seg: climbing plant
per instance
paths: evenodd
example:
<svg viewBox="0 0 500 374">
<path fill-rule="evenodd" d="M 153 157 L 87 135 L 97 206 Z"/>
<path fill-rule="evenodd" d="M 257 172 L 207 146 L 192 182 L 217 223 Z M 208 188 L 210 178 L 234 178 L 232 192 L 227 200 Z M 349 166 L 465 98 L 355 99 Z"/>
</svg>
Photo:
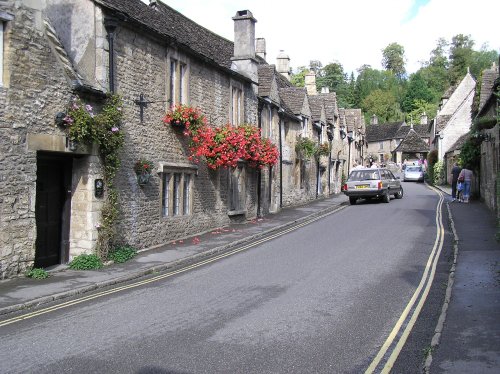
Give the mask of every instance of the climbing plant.
<svg viewBox="0 0 500 374">
<path fill-rule="evenodd" d="M 96 251 L 101 258 L 106 258 L 113 240 L 116 233 L 115 224 L 119 213 L 118 198 L 118 193 L 114 185 L 114 179 L 121 162 L 119 156 L 119 152 L 124 143 L 124 134 L 120 127 L 122 118 L 122 99 L 117 95 L 109 95 L 99 113 L 94 113 L 94 109 L 91 105 L 83 103 L 79 98 L 73 98 L 70 103 L 62 120 L 62 124 L 66 130 L 70 139 L 78 143 L 89 144 L 96 143 L 99 147 L 99 153 L 103 164 L 106 189 L 106 200 L 101 211 L 101 219 L 97 227 L 99 233 Z"/>
</svg>

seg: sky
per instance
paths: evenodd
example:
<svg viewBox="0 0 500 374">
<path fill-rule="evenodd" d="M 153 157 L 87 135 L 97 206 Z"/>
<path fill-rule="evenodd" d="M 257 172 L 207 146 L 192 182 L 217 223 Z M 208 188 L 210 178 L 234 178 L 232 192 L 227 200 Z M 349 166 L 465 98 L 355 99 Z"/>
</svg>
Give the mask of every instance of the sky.
<svg viewBox="0 0 500 374">
<path fill-rule="evenodd" d="M 311 60 L 320 60 L 323 66 L 333 62 L 340 62 L 347 73 L 354 72 L 365 63 L 381 70 L 382 50 L 394 41 L 404 47 L 407 61 L 406 68 L 409 73 L 416 72 L 423 61 L 427 61 L 439 38 L 443 37 L 449 41 L 457 34 L 470 35 L 475 42 L 474 49 L 479 50 L 484 43 L 489 49 L 500 51 L 500 34 L 497 30 L 500 11 L 500 0 L 488 0 L 461 1 L 453 0 L 311 0 L 299 2 L 276 0 L 161 0 L 165 3 L 202 26 L 229 40 L 234 40 L 234 26 L 232 18 L 240 10 L 250 10 L 256 20 L 256 38 L 266 38 L 267 63 L 274 64 L 281 49 L 290 57 L 290 64 L 294 71 L 301 66 L 308 66 Z"/>
</svg>

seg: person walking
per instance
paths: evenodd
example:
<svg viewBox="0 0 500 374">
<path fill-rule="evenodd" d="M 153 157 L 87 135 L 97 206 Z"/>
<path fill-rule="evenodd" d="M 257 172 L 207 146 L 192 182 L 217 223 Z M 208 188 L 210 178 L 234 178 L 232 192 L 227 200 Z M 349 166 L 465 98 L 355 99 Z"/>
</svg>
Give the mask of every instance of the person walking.
<svg viewBox="0 0 500 374">
<path fill-rule="evenodd" d="M 457 198 L 457 184 L 460 173 L 462 169 L 459 166 L 457 162 L 455 162 L 453 167 L 451 171 L 452 181 L 451 185 L 452 191 L 452 201 L 455 201 Z"/>
<path fill-rule="evenodd" d="M 471 170 L 466 167 L 464 167 L 461 171 L 458 178 L 458 181 L 463 181 L 464 185 L 462 195 L 463 193 L 463 202 L 465 203 L 469 203 L 470 191 L 471 186 L 471 182 L 473 174 L 472 170 Z"/>
</svg>

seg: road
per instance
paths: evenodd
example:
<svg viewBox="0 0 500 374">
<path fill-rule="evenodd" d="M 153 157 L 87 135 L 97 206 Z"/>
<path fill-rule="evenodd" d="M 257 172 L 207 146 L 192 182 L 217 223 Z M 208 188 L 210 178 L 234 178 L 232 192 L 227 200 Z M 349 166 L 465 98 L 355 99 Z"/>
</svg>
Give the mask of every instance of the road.
<svg viewBox="0 0 500 374">
<path fill-rule="evenodd" d="M 394 365 L 394 372 L 418 372 L 423 350 L 429 343 L 439 310 L 443 287 L 432 287 L 427 296 L 420 290 L 414 304 L 409 303 L 422 281 L 423 274 L 431 274 L 428 264 L 440 233 L 447 234 L 437 224 L 436 211 L 440 200 L 438 195 L 422 184 L 404 183 L 405 195 L 402 200 L 391 199 L 390 203 L 362 202 L 233 256 L 159 281 L 119 292 L 1 327 L 0 372 L 73 373 L 93 372 L 120 373 L 362 373 L 373 364 L 376 372 L 382 371 L 407 326 L 409 335 Z M 430 300 L 424 306 L 416 323 L 408 323 L 419 301 Z M 378 363 L 374 363 L 383 345 L 392 334 L 394 338 Z M 411 311 L 399 330 L 393 332 L 406 308 Z M 438 268 L 437 277 L 442 280 L 446 271 L 446 258 Z"/>
</svg>

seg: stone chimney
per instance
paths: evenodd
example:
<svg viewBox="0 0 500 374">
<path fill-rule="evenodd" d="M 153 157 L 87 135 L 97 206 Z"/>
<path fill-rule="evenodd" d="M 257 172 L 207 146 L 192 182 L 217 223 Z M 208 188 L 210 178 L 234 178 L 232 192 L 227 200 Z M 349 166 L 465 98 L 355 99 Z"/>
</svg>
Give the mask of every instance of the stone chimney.
<svg viewBox="0 0 500 374">
<path fill-rule="evenodd" d="M 257 55 L 265 60 L 266 58 L 266 42 L 264 38 L 257 38 L 256 41 L 256 53 Z"/>
<path fill-rule="evenodd" d="M 277 58 L 277 64 L 276 68 L 278 73 L 282 74 L 284 76 L 289 80 L 290 80 L 290 59 L 288 55 L 282 50 L 281 50 Z"/>
<path fill-rule="evenodd" d="M 378 125 L 378 118 L 374 113 L 371 118 L 370 124 L 373 125 Z"/>
<path fill-rule="evenodd" d="M 153 9 L 158 10 L 158 5 L 157 0 L 149 0 L 149 6 Z"/>
<path fill-rule="evenodd" d="M 258 82 L 258 66 L 255 53 L 255 24 L 257 21 L 249 10 L 244 10 L 240 11 L 237 11 L 236 15 L 232 18 L 234 22 L 234 50 L 231 69 L 241 74 L 246 76 L 256 83 Z"/>
<path fill-rule="evenodd" d="M 307 92 L 308 95 L 317 95 L 316 78 L 315 72 L 311 71 L 305 75 L 305 85 Z"/>
<path fill-rule="evenodd" d="M 321 93 L 330 93 L 329 88 L 330 87 L 322 87 L 321 89 Z"/>
<path fill-rule="evenodd" d="M 423 112 L 420 118 L 420 124 L 423 125 L 427 125 L 428 123 L 428 117 L 426 113 L 424 112 Z"/>
</svg>

